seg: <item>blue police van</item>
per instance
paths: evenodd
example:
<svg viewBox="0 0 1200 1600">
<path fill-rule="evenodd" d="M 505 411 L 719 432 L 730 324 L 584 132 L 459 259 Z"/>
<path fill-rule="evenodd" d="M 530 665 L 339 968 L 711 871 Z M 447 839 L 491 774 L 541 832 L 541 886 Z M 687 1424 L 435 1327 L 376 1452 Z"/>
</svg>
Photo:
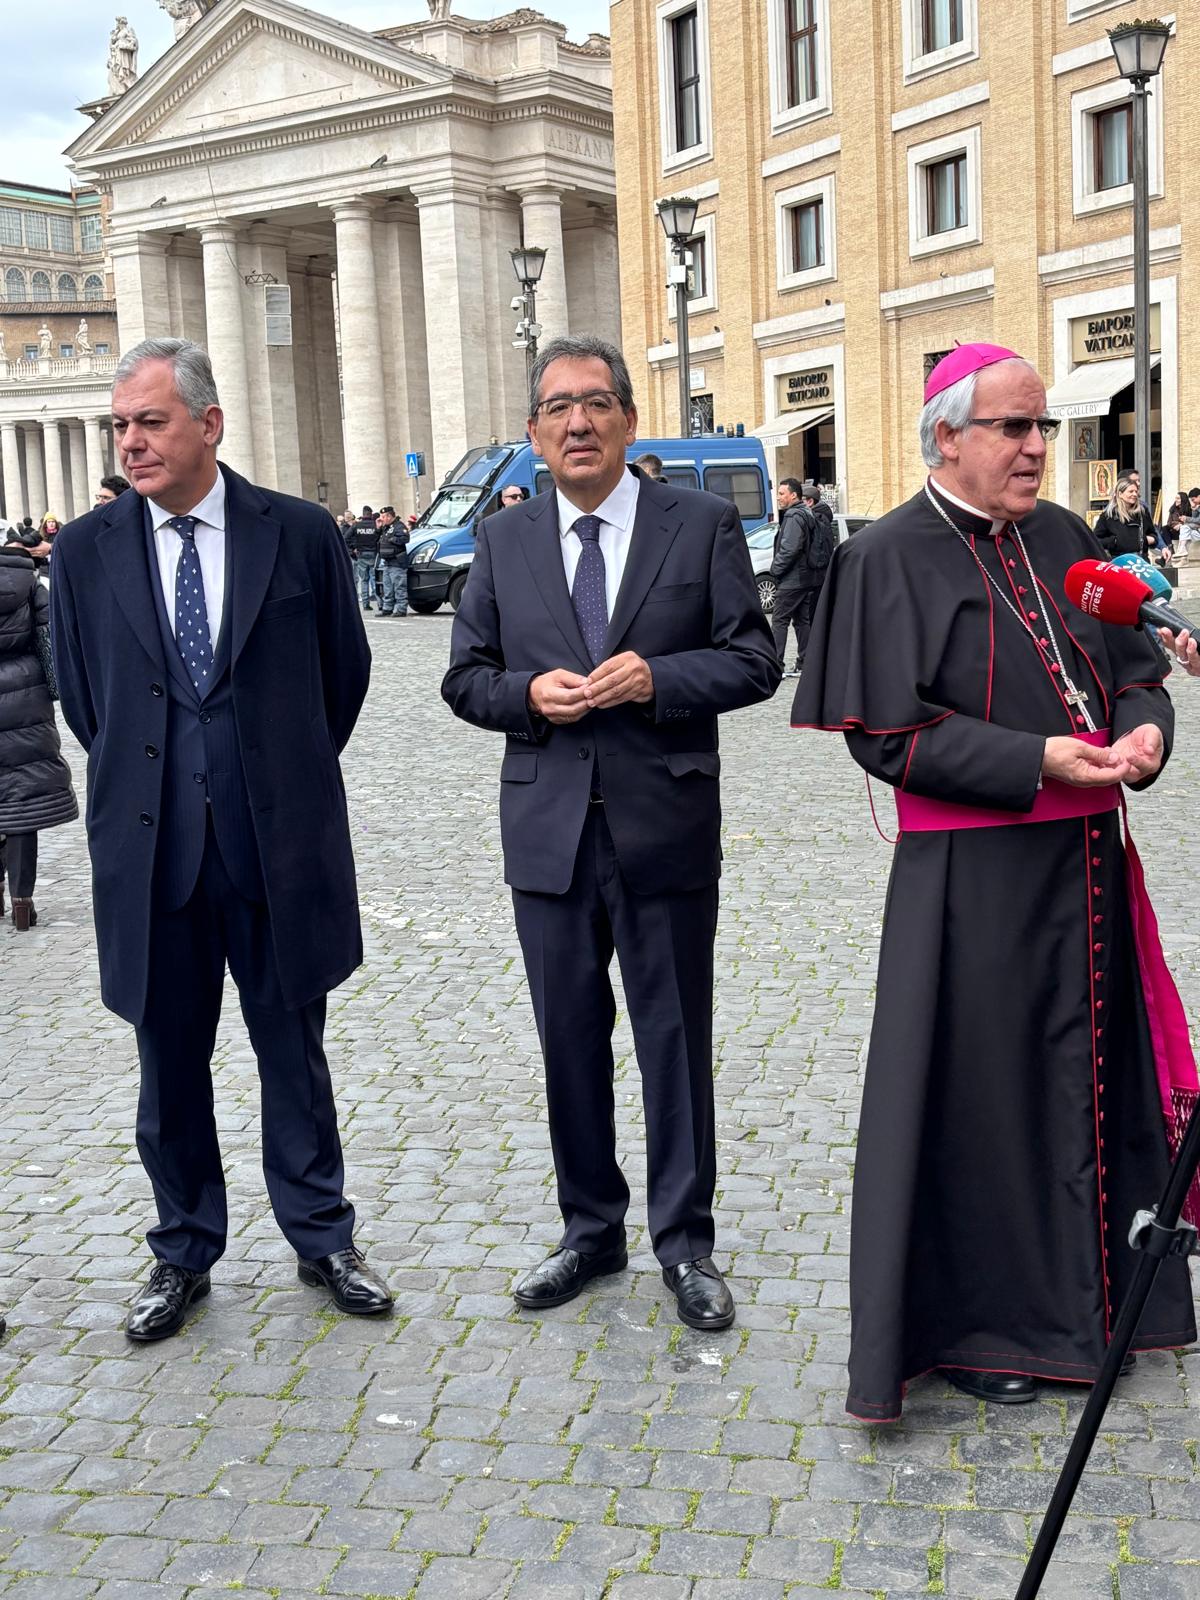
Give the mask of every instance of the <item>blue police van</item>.
<svg viewBox="0 0 1200 1600">
<path fill-rule="evenodd" d="M 410 607 L 418 612 L 431 613 L 446 601 L 457 610 L 474 552 L 474 530 L 478 519 L 498 509 L 500 490 L 516 483 L 535 495 L 553 488 L 549 471 L 527 440 L 473 448 L 458 462 L 413 530 L 409 546 L 408 594 Z M 683 439 L 640 439 L 626 451 L 629 462 L 649 452 L 663 461 L 663 476 L 671 483 L 716 494 L 735 505 L 747 535 L 764 526 L 771 516 L 770 485 L 763 446 L 758 438 L 727 435 L 704 435 Z"/>
</svg>

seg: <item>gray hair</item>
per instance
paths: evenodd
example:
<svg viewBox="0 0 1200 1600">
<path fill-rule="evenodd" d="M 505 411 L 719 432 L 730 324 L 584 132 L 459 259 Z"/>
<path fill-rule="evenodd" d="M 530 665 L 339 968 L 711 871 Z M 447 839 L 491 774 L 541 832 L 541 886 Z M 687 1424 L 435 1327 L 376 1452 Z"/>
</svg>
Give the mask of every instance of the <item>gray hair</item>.
<svg viewBox="0 0 1200 1600">
<path fill-rule="evenodd" d="M 546 371 L 553 362 L 562 359 L 580 360 L 597 359 L 607 364 L 610 370 L 613 387 L 623 409 L 627 411 L 633 407 L 633 388 L 628 368 L 620 349 L 594 335 L 576 335 L 553 338 L 540 350 L 531 368 L 529 380 L 529 417 L 534 418 L 540 398 L 540 386 Z"/>
<path fill-rule="evenodd" d="M 953 431 L 962 431 L 971 420 L 979 371 L 970 373 L 932 397 L 922 408 L 918 424 L 922 457 L 926 467 L 935 468 L 944 466 L 944 458 L 936 440 L 936 425 L 941 420 Z M 1019 365 L 1037 373 L 1030 363 L 1019 356 L 993 363 L 987 370 Z"/>
<path fill-rule="evenodd" d="M 220 406 L 209 355 L 200 345 L 188 340 L 177 338 L 151 338 L 142 341 L 122 356 L 115 370 L 113 382 L 114 387 L 127 380 L 146 363 L 165 360 L 171 367 L 176 391 L 191 417 L 199 419 L 209 406 Z"/>
</svg>

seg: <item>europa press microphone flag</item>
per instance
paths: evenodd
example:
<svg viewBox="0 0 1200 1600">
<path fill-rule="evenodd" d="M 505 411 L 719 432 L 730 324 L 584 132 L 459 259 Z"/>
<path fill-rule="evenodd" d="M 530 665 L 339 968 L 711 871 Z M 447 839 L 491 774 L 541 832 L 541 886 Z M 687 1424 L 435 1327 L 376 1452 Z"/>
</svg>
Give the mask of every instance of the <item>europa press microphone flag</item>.
<svg viewBox="0 0 1200 1600">
<path fill-rule="evenodd" d="M 1173 634 L 1194 631 L 1192 622 L 1171 605 L 1156 597 L 1153 588 L 1125 566 L 1090 559 L 1074 563 L 1066 572 L 1064 582 L 1067 597 L 1078 609 L 1105 622 L 1136 627 L 1144 623 L 1156 628 L 1165 628 Z"/>
<path fill-rule="evenodd" d="M 1166 574 L 1143 556 L 1135 553 L 1127 553 L 1113 558 L 1112 565 L 1131 572 L 1147 585 L 1153 593 L 1154 597 L 1165 600 L 1169 603 L 1173 598 L 1174 590 Z"/>
</svg>

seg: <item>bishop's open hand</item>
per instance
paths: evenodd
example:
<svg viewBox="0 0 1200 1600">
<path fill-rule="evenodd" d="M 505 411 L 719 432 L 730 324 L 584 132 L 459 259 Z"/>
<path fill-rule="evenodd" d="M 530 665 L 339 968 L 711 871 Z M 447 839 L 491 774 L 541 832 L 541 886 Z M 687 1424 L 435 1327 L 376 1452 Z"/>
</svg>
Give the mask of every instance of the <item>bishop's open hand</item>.
<svg viewBox="0 0 1200 1600">
<path fill-rule="evenodd" d="M 1141 776 L 1134 767 L 1127 754 L 1114 747 L 1096 747 L 1069 735 L 1046 738 L 1041 775 L 1077 786 L 1088 787 L 1112 785 Z"/>
<path fill-rule="evenodd" d="M 1127 760 L 1134 769 L 1134 775 L 1125 781 L 1138 782 L 1155 775 L 1161 767 L 1163 759 L 1164 743 L 1161 730 L 1156 724 L 1148 723 L 1137 727 L 1112 744 L 1112 752 Z"/>
</svg>

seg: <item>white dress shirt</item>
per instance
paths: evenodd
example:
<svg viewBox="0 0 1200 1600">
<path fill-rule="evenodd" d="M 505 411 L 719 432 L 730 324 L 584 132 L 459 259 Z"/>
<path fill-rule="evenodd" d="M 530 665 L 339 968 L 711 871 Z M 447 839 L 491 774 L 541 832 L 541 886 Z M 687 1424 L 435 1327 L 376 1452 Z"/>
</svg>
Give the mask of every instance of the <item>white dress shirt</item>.
<svg viewBox="0 0 1200 1600">
<path fill-rule="evenodd" d="M 215 485 L 186 515 L 196 518 L 194 533 L 199 559 L 212 648 L 216 649 L 223 614 L 225 587 L 226 493 L 224 479 L 218 468 Z M 147 496 L 146 503 L 151 518 L 161 586 L 168 617 L 174 631 L 176 577 L 182 546 L 182 537 L 177 530 L 167 525 L 176 514 L 168 511 Z"/>
<path fill-rule="evenodd" d="M 633 529 L 640 485 L 640 475 L 627 469 L 612 492 L 592 514 L 600 520 L 599 545 L 605 561 L 606 599 L 608 615 L 611 620 L 625 567 Z M 568 590 L 571 591 L 582 547 L 578 534 L 573 531 L 573 523 L 584 513 L 569 500 L 560 488 L 556 488 L 560 535 L 564 568 Z"/>
</svg>

